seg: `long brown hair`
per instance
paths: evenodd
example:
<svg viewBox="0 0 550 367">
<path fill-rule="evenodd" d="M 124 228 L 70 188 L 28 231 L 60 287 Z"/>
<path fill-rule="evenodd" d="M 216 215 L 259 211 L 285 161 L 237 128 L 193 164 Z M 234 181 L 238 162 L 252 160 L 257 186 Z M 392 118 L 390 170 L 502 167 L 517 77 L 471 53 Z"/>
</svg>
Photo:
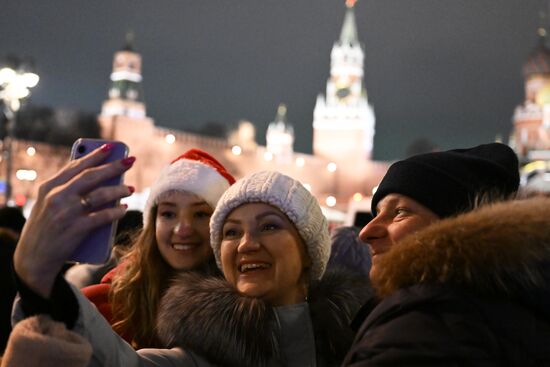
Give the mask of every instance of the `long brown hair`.
<svg viewBox="0 0 550 367">
<path fill-rule="evenodd" d="M 133 246 L 122 260 L 123 268 L 118 271 L 114 278 L 109 294 L 114 322 L 112 326 L 115 331 L 121 335 L 133 335 L 131 342 L 134 348 L 151 347 L 156 347 L 160 346 L 155 333 L 155 323 L 158 305 L 161 298 L 165 291 L 174 272 L 164 260 L 159 252 L 155 234 L 156 230 L 155 220 L 157 212 L 157 205 L 151 209 L 151 220 L 141 232 Z"/>
</svg>

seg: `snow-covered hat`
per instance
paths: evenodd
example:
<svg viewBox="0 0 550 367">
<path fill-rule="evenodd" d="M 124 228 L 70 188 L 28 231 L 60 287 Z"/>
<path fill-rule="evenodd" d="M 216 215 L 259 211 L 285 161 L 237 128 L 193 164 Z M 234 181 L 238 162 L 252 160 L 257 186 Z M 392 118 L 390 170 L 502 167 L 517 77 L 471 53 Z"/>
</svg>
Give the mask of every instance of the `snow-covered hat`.
<svg viewBox="0 0 550 367">
<path fill-rule="evenodd" d="M 192 193 L 202 198 L 214 209 L 223 192 L 229 188 L 235 181 L 232 175 L 228 173 L 224 166 L 209 154 L 199 149 L 192 149 L 187 151 L 175 159 L 168 165 L 163 168 L 155 182 L 151 185 L 150 193 L 145 205 L 143 214 L 145 227 L 150 219 L 151 210 L 154 205 L 158 203 L 159 197 L 164 193 L 170 191 L 183 191 Z"/>
<path fill-rule="evenodd" d="M 261 171 L 247 176 L 239 180 L 222 195 L 210 220 L 211 245 L 218 265 L 221 269 L 220 251 L 223 223 L 230 212 L 239 206 L 246 203 L 265 203 L 275 207 L 285 214 L 294 225 L 305 243 L 307 252 L 311 260 L 310 278 L 316 280 L 321 278 L 325 270 L 330 254 L 330 241 L 327 222 L 316 199 L 299 181 L 277 172 L 271 171 Z"/>
</svg>

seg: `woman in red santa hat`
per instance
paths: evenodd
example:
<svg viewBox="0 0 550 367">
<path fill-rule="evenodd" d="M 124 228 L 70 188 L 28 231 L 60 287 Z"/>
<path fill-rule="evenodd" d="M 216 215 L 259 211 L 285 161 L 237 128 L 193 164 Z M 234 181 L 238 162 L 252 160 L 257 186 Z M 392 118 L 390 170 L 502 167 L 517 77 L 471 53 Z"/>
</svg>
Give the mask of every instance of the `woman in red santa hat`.
<svg viewBox="0 0 550 367">
<path fill-rule="evenodd" d="M 124 258 L 121 264 L 105 276 L 100 284 L 84 288 L 83 293 L 92 301 L 111 324 L 115 330 L 136 348 L 159 346 L 154 326 L 159 301 L 169 284 L 169 280 L 177 273 L 191 271 L 204 275 L 221 275 L 216 265 L 210 244 L 209 231 L 209 221 L 218 200 L 224 192 L 235 180 L 218 161 L 207 153 L 197 149 L 190 149 L 163 168 L 153 184 L 144 209 L 144 226 L 128 254 Z"/>
</svg>

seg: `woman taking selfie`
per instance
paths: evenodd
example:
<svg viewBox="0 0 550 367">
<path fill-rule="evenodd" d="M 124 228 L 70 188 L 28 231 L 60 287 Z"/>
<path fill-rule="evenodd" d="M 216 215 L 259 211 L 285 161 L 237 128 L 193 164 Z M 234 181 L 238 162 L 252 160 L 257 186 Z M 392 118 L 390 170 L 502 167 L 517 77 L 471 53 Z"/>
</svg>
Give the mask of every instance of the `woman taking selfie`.
<svg viewBox="0 0 550 367">
<path fill-rule="evenodd" d="M 184 153 L 162 169 L 157 179 L 152 185 L 144 210 L 144 226 L 139 236 L 120 265 L 105 276 L 100 284 L 87 287 L 81 290 L 98 308 L 115 330 L 136 348 L 160 346 L 155 334 L 155 322 L 158 304 L 172 277 L 179 272 L 194 271 L 201 275 L 221 275 L 216 266 L 210 245 L 209 230 L 209 220 L 216 204 L 221 195 L 235 180 L 218 161 L 205 152 L 197 149 L 193 149 Z"/>
<path fill-rule="evenodd" d="M 78 206 L 80 195 L 99 196 L 94 188 L 99 182 L 127 168 L 116 162 L 93 170 L 97 176 L 91 181 L 89 168 L 101 161 L 103 153 L 98 152 L 81 160 L 59 174 L 64 180 L 55 179 L 44 184 L 15 256 L 15 267 L 19 280 L 21 299 L 16 305 L 14 320 L 20 320 L 35 314 L 49 314 L 55 320 L 62 321 L 71 332 L 81 334 L 93 347 L 90 366 L 173 366 L 202 366 L 225 365 L 256 366 L 266 365 L 295 366 L 339 365 L 353 337 L 347 323 L 364 300 L 365 291 L 363 281 L 341 276 L 323 276 L 330 252 L 327 224 L 316 200 L 299 182 L 275 172 L 262 172 L 248 176 L 229 188 L 221 198 L 211 219 L 211 243 L 218 264 L 226 279 L 201 277 L 193 274 L 180 274 L 164 296 L 159 310 L 158 333 L 161 342 L 170 349 L 143 349 L 136 352 L 116 334 L 83 295 L 56 275 L 64 261 L 85 235 L 87 229 L 121 216 L 124 208 L 98 210 L 92 215 L 84 214 Z M 60 196 L 72 205 L 72 216 L 62 218 L 80 225 L 81 231 L 50 231 L 47 213 L 55 209 L 50 205 L 52 196 Z M 102 195 L 104 202 L 128 195 L 128 188 L 113 187 Z M 61 247 L 56 251 L 50 251 L 52 244 Z M 92 183 L 85 189 L 81 188 L 85 182 Z"/>
</svg>

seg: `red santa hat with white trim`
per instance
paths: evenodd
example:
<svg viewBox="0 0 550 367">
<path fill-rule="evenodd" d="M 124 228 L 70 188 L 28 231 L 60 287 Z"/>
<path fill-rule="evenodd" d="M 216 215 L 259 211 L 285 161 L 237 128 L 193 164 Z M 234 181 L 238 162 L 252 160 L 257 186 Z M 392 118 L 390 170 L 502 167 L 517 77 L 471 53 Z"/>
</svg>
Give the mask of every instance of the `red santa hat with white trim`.
<svg viewBox="0 0 550 367">
<path fill-rule="evenodd" d="M 224 166 L 209 154 L 199 149 L 190 149 L 175 159 L 168 165 L 163 168 L 155 182 L 151 185 L 150 193 L 145 205 L 143 213 L 143 222 L 145 227 L 149 220 L 155 220 L 150 218 L 151 210 L 158 202 L 159 197 L 164 193 L 171 191 L 182 191 L 192 193 L 202 198 L 214 209 L 220 197 L 235 181 L 234 177 L 228 173 Z"/>
</svg>

